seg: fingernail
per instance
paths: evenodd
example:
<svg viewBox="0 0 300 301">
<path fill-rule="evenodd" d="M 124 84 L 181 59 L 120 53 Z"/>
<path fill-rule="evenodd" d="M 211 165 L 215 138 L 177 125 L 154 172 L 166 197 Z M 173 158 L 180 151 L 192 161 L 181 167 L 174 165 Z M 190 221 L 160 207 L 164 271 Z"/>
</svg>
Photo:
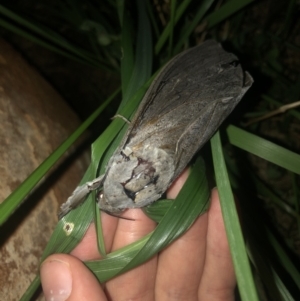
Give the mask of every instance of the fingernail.
<svg viewBox="0 0 300 301">
<path fill-rule="evenodd" d="M 56 260 L 50 260 L 46 261 L 42 264 L 40 272 L 43 290 L 45 297 L 46 301 L 65 301 L 70 296 L 72 288 L 72 278 L 70 269 L 68 263 L 62 261 Z"/>
</svg>

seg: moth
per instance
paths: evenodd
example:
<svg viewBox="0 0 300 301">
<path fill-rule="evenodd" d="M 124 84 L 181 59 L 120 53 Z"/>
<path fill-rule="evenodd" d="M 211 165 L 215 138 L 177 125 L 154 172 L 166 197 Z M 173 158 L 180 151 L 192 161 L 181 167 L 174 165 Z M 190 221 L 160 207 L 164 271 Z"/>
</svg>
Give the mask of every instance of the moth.
<svg viewBox="0 0 300 301">
<path fill-rule="evenodd" d="M 253 80 L 249 74 L 243 70 L 236 56 L 223 50 L 220 44 L 213 40 L 207 40 L 200 45 L 183 52 L 172 59 L 160 72 L 146 93 L 122 141 L 108 162 L 105 173 L 92 181 L 76 188 L 73 193 L 61 207 L 60 218 L 83 201 L 89 192 L 102 187 L 98 200 L 98 204 L 101 210 L 112 213 L 119 212 L 129 208 L 138 208 L 146 206 L 159 199 L 166 190 L 184 169 L 195 154 L 212 136 L 224 120 L 232 111 L 252 84 Z"/>
</svg>

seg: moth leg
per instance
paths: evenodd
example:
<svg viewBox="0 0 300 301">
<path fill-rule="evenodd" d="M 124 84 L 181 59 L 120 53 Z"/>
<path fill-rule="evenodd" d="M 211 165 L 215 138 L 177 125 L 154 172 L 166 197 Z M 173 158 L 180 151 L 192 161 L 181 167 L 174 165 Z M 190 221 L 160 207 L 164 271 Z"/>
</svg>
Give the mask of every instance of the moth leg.
<svg viewBox="0 0 300 301">
<path fill-rule="evenodd" d="M 119 114 L 114 115 L 111 119 L 120 118 L 124 121 L 129 124 L 131 124 L 131 123 L 128 119 L 123 116 Z"/>
<path fill-rule="evenodd" d="M 102 175 L 97 178 L 96 178 L 92 181 L 87 182 L 83 185 L 79 186 L 73 191 L 72 195 L 68 198 L 66 202 L 61 205 L 59 214 L 58 215 L 59 219 L 60 219 L 70 211 L 75 208 L 79 205 L 84 201 L 86 196 L 92 191 L 98 188 L 102 185 L 104 177 L 104 175 Z"/>
</svg>

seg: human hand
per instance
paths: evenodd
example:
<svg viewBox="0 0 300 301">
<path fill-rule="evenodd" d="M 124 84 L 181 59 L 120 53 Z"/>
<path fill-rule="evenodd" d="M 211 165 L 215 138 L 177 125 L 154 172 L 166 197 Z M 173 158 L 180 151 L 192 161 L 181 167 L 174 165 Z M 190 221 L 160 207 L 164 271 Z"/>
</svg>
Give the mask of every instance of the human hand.
<svg viewBox="0 0 300 301">
<path fill-rule="evenodd" d="M 72 251 L 72 255 L 62 254 L 53 254 L 44 261 L 41 267 L 41 278 L 43 290 L 47 301 L 60 301 L 64 300 L 73 301 L 86 300 L 93 301 L 116 300 L 173 300 L 230 301 L 234 300 L 234 290 L 236 283 L 234 271 L 223 222 L 217 190 L 213 189 L 211 196 L 211 204 L 209 210 L 198 218 L 193 225 L 186 233 L 157 255 L 140 266 L 101 285 L 89 269 L 85 267 L 81 260 L 94 260 L 100 258 L 96 243 L 96 236 L 94 224 L 91 225 L 81 243 Z M 139 209 L 132 209 L 124 212 L 122 216 L 134 220 L 119 219 L 103 213 L 102 218 L 104 233 L 105 244 L 108 252 L 116 250 L 141 238 L 153 230 L 156 226 L 155 222 L 150 219 Z M 175 198 L 189 174 L 186 170 L 169 189 L 167 194 L 168 198 Z"/>
</svg>

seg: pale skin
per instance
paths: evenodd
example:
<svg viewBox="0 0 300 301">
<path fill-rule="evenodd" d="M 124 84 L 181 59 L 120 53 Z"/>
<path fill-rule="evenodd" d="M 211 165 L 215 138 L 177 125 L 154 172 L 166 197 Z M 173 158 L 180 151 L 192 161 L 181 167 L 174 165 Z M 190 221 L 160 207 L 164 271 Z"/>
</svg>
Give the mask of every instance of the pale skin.
<svg viewBox="0 0 300 301">
<path fill-rule="evenodd" d="M 181 300 L 220 301 L 233 301 L 236 282 L 233 266 L 224 227 L 217 190 L 213 189 L 211 195 L 211 204 L 208 212 L 199 217 L 193 225 L 187 232 L 159 254 L 142 265 L 128 272 L 109 281 L 104 285 L 100 285 L 96 278 L 83 264 L 82 260 L 100 259 L 97 248 L 94 224 L 91 225 L 83 240 L 73 251 L 71 255 L 61 254 L 55 254 L 48 257 L 41 266 L 41 277 L 44 293 L 47 301 L 81 301 L 85 300 L 94 301 L 104 301 L 109 300 L 122 301 L 126 300 L 161 301 Z M 131 243 L 144 236 L 155 228 L 156 224 L 139 209 L 126 210 L 122 215 L 130 220 L 116 218 L 103 213 L 102 219 L 107 252 L 113 251 Z M 167 194 L 168 198 L 175 198 L 189 174 L 186 170 L 169 189 Z"/>
</svg>

